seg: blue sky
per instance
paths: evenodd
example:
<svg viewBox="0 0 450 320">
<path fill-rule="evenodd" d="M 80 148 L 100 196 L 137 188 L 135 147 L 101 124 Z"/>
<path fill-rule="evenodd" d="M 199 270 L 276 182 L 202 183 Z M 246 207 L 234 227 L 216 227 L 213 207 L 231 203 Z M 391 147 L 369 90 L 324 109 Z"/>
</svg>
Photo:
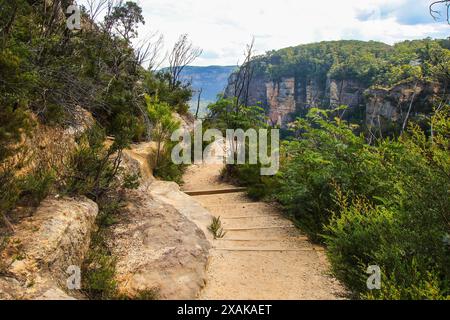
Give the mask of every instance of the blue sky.
<svg viewBox="0 0 450 320">
<path fill-rule="evenodd" d="M 318 1 L 306 0 L 139 0 L 137 2 L 143 7 L 146 25 L 140 29 L 140 37 L 144 38 L 153 32 L 158 31 L 164 35 L 166 50 L 170 48 L 181 33 L 188 33 L 193 42 L 204 50 L 203 55 L 193 64 L 198 65 L 235 65 L 242 57 L 244 46 L 255 36 L 257 53 L 261 54 L 269 50 L 318 41 L 347 39 L 374 40 L 382 41 L 390 44 L 407 39 L 416 39 L 428 37 L 441 38 L 450 37 L 450 24 L 434 21 L 429 14 L 428 6 L 433 1 L 427 0 L 322 0 Z"/>
</svg>

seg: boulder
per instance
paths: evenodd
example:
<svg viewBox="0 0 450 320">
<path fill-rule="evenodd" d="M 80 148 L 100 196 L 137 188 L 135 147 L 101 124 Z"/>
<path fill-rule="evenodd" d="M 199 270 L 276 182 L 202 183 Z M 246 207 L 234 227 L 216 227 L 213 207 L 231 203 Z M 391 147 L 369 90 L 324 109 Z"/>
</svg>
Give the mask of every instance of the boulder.
<svg viewBox="0 0 450 320">
<path fill-rule="evenodd" d="M 66 273 L 68 267 L 73 266 L 81 268 L 85 256 L 89 249 L 91 233 L 95 230 L 95 222 L 98 211 L 98 205 L 85 198 L 74 199 L 70 198 L 57 199 L 50 197 L 43 201 L 33 216 L 23 220 L 16 228 L 14 235 L 9 240 L 1 254 L 3 270 L 0 274 L 0 299 L 49 299 L 53 300 L 74 299 L 64 291 L 68 288 L 66 282 L 70 275 Z"/>
<path fill-rule="evenodd" d="M 142 292 L 152 290 L 157 292 L 158 299 L 167 300 L 194 299 L 198 294 L 205 284 L 208 256 L 211 245 L 203 230 L 180 210 L 152 194 L 156 186 L 152 184 L 138 190 L 128 191 L 127 196 L 128 204 L 122 213 L 119 223 L 113 226 L 109 239 L 110 249 L 117 260 L 116 271 L 120 292 L 126 295 L 134 296 Z M 188 207 L 193 204 L 185 203 Z"/>
</svg>

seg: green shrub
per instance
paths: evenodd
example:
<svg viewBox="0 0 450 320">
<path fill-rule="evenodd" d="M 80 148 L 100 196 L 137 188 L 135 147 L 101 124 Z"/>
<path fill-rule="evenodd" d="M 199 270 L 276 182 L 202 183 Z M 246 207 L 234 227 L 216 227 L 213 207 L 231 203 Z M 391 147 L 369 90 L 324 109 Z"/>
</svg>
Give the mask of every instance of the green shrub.
<svg viewBox="0 0 450 320">
<path fill-rule="evenodd" d="M 363 136 L 356 136 L 353 131 L 355 127 L 337 118 L 333 119 L 333 114 L 340 110 L 330 111 L 324 111 L 313 108 L 306 118 L 298 120 L 295 128 L 299 135 L 299 139 L 283 143 L 281 152 L 282 156 L 280 172 L 277 177 L 278 189 L 272 191 L 275 197 L 284 207 L 297 223 L 313 240 L 322 241 L 322 235 L 326 233 L 324 226 L 328 225 L 333 212 L 337 209 L 334 199 L 334 186 L 338 185 L 343 189 L 355 195 L 363 195 L 370 197 L 392 191 L 394 187 L 386 172 L 382 170 L 383 164 L 381 160 L 382 155 L 375 147 L 367 145 Z"/>
<path fill-rule="evenodd" d="M 123 300 L 144 301 L 149 301 L 158 300 L 159 298 L 159 290 L 157 289 L 151 289 L 149 290 L 145 290 L 137 291 L 135 294 L 131 295 L 127 294 L 129 295 L 120 294 L 117 298 L 117 300 Z"/>
<path fill-rule="evenodd" d="M 261 165 L 259 164 L 255 165 L 245 164 L 243 165 L 228 165 L 222 170 L 221 177 L 222 180 L 247 188 L 247 194 L 252 200 L 259 201 L 265 199 L 270 200 L 274 190 L 278 188 L 277 180 L 270 176 L 261 176 Z"/>
<path fill-rule="evenodd" d="M 70 194 L 84 195 L 96 200 L 109 191 L 117 187 L 117 178 L 121 171 L 121 162 L 123 149 L 129 144 L 129 138 L 126 134 L 125 137 L 117 136 L 115 140 L 108 149 L 104 144 L 106 137 L 105 130 L 95 125 L 79 139 L 78 148 L 71 158 L 70 163 L 70 171 L 69 175 L 66 179 L 66 186 L 65 191 Z"/>
<path fill-rule="evenodd" d="M 435 130 L 433 140 L 429 138 L 415 125 L 398 142 L 384 141 L 377 147 L 377 153 L 384 155 L 381 159 L 383 164 L 377 168 L 385 172 L 382 176 L 390 177 L 391 192 L 384 192 L 370 198 L 361 191 L 362 197 L 354 197 L 354 190 L 341 189 L 341 186 L 335 186 L 335 202 L 337 206 L 326 229 L 327 233 L 326 239 L 333 273 L 357 295 L 363 298 L 380 299 L 447 299 L 450 294 L 450 246 L 448 241 L 450 232 L 450 207 L 449 194 L 450 186 L 449 171 L 450 157 L 448 141 L 449 128 L 447 110 L 432 118 Z M 383 287 L 381 291 L 368 292 L 365 282 L 367 278 L 365 271 L 369 265 L 378 265 L 383 273 Z M 373 176 L 366 172 L 369 179 L 377 179 L 377 175 Z"/>
<path fill-rule="evenodd" d="M 221 239 L 225 237 L 226 233 L 222 227 L 221 217 L 213 217 L 212 223 L 211 224 L 208 228 L 208 229 L 213 235 L 215 240 L 216 239 Z"/>
<path fill-rule="evenodd" d="M 122 187 L 126 189 L 136 189 L 138 188 L 140 184 L 139 179 L 140 179 L 140 175 L 138 174 L 124 174 L 123 177 Z"/>
<path fill-rule="evenodd" d="M 159 164 L 153 169 L 153 173 L 155 177 L 159 178 L 165 181 L 172 181 L 182 185 L 183 182 L 183 175 L 188 165 L 180 164 L 174 164 L 171 158 L 172 149 L 176 144 L 168 141 L 162 149 L 160 153 L 160 157 Z M 148 159 L 151 163 L 155 163 L 156 161 L 152 159 Z"/>
<path fill-rule="evenodd" d="M 258 178 L 256 167 L 238 166 L 226 171 L 249 185 L 255 196 L 273 197 L 279 201 L 296 224 L 314 240 L 326 243 L 333 273 L 357 298 L 372 299 L 446 299 L 450 293 L 450 148 L 449 141 L 450 133 L 449 107 L 445 107 L 432 118 L 432 137 L 416 125 L 411 125 L 408 131 L 398 140 L 385 139 L 377 141 L 375 145 L 368 145 L 363 136 L 354 135 L 355 127 L 337 118 L 332 117 L 334 111 L 312 110 L 306 118 L 298 121 L 295 127 L 297 138 L 284 142 L 281 151 L 281 170 L 275 178 Z M 372 265 L 378 265 L 382 271 L 382 291 L 368 291 L 366 283 L 368 276 L 365 270 Z"/>
<path fill-rule="evenodd" d="M 117 283 L 115 280 L 116 270 L 116 260 L 111 255 L 106 246 L 104 236 L 102 232 L 93 235 L 91 247 L 88 255 L 84 262 L 82 273 L 83 276 L 82 281 L 82 290 L 90 299 L 97 300 L 105 300 L 114 299 L 118 296 Z"/>
<path fill-rule="evenodd" d="M 3 162 L 0 174 L 0 212 L 6 217 L 10 210 L 14 208 L 19 198 L 20 189 L 19 185 L 19 181 L 15 175 L 15 168 Z M 2 223 L 4 222 L 2 218 Z"/>
<path fill-rule="evenodd" d="M 56 180 L 56 175 L 52 170 L 44 171 L 37 167 L 34 172 L 26 176 L 21 180 L 19 184 L 20 192 L 19 199 L 20 197 L 20 203 L 27 206 L 37 207 L 47 196 L 51 191 L 53 187 Z"/>
<path fill-rule="evenodd" d="M 402 267 L 402 274 L 408 275 L 407 281 L 401 281 L 393 275 L 382 278 L 382 285 L 381 290 L 375 290 L 361 295 L 361 298 L 369 300 L 450 300 L 450 295 L 448 295 L 449 290 L 444 291 L 442 288 L 442 281 L 439 275 L 439 272 L 433 270 L 429 271 L 420 271 L 415 262 L 413 259 L 412 265 L 405 263 Z"/>
</svg>

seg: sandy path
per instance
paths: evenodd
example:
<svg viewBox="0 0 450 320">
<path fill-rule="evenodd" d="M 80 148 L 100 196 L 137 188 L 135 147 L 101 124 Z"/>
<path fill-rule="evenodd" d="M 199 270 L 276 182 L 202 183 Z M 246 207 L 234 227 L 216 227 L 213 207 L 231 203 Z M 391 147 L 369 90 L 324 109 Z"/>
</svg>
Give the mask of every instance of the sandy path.
<svg viewBox="0 0 450 320">
<path fill-rule="evenodd" d="M 301 300 L 312 299 L 341 299 L 343 290 L 338 282 L 326 274 L 328 266 L 323 249 L 313 245 L 295 228 L 291 222 L 280 215 L 280 211 L 276 206 L 265 203 L 252 202 L 241 193 L 194 197 L 214 215 L 220 217 L 227 234 L 223 239 L 215 240 L 208 269 L 208 277 L 206 286 L 200 294 L 199 299 L 206 300 L 215 299 L 224 300 L 244 299 L 242 300 L 273 299 Z M 186 182 L 182 189 L 191 191 L 227 188 L 232 186 L 219 182 L 218 177 L 221 169 L 220 165 L 190 166 L 184 178 Z"/>
</svg>

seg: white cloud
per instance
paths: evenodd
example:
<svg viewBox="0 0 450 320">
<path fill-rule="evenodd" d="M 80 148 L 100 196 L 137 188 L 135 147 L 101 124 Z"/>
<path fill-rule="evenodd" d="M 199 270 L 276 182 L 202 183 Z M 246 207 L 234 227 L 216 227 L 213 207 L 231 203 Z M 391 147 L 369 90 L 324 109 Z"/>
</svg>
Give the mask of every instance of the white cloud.
<svg viewBox="0 0 450 320">
<path fill-rule="evenodd" d="M 206 54 L 196 61 L 195 65 L 234 65 L 241 57 L 246 43 L 250 42 L 252 36 L 256 36 L 256 50 L 261 54 L 268 50 L 275 49 L 307 43 L 328 40 L 352 39 L 384 41 L 391 44 L 403 40 L 429 37 L 445 37 L 450 35 L 450 27 L 444 23 L 435 23 L 430 16 L 428 24 L 423 22 L 428 20 L 422 18 L 419 24 L 403 24 L 399 21 L 405 20 L 405 16 L 410 11 L 417 15 L 420 6 L 424 8 L 423 16 L 428 17 L 427 7 L 429 0 L 323 0 L 319 1 L 289 0 L 139 0 L 138 3 L 143 7 L 146 25 L 140 29 L 140 36 L 144 37 L 152 30 L 157 30 L 164 34 L 167 49 L 174 43 L 180 34 L 187 32 L 194 43 L 204 49 Z M 369 12 L 370 19 L 361 19 L 361 13 Z"/>
</svg>

